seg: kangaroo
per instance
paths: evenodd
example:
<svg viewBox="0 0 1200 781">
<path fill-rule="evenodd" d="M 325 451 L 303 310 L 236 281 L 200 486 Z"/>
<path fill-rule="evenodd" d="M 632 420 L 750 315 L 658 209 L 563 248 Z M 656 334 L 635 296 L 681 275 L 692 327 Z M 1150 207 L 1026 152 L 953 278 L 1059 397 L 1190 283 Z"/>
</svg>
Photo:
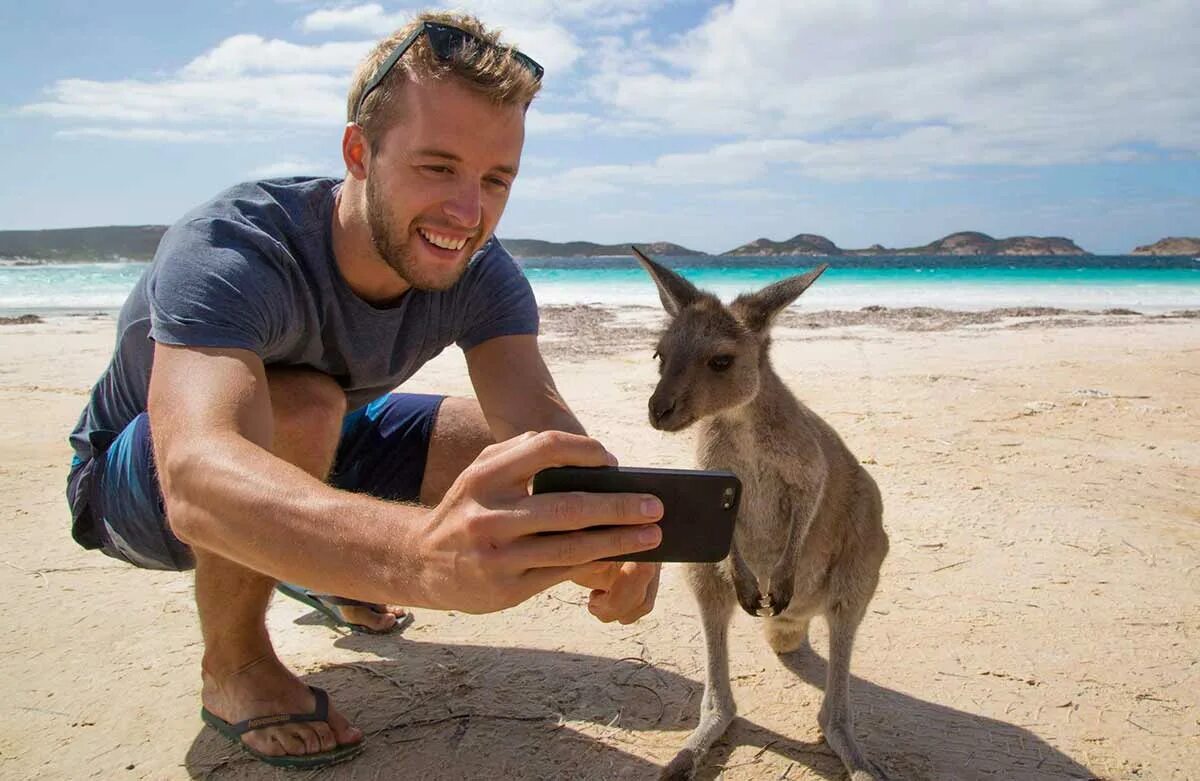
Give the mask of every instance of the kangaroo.
<svg viewBox="0 0 1200 781">
<path fill-rule="evenodd" d="M 741 506 L 729 557 L 716 564 L 685 564 L 687 579 L 699 605 L 707 655 L 706 681 L 698 725 L 661 777 L 690 780 L 710 746 L 723 735 L 737 712 L 729 680 L 727 631 L 735 603 L 753 616 L 762 617 L 766 641 L 777 654 L 794 653 L 807 645 L 809 620 L 818 613 L 827 620 L 830 635 L 827 679 L 818 721 L 827 742 L 857 781 L 887 777 L 864 753 L 855 737 L 848 693 L 850 659 L 856 630 L 875 591 L 889 542 L 882 524 L 882 501 L 875 482 L 829 425 L 795 398 L 770 364 L 769 333 L 774 317 L 808 288 L 827 268 L 825 264 L 803 275 L 782 280 L 755 293 L 741 295 L 729 306 L 633 248 L 638 260 L 653 279 L 670 320 L 657 345 L 660 379 L 649 401 L 649 421 L 655 429 L 673 433 L 699 422 L 698 461 L 702 468 L 732 470 L 743 483 Z"/>
</svg>

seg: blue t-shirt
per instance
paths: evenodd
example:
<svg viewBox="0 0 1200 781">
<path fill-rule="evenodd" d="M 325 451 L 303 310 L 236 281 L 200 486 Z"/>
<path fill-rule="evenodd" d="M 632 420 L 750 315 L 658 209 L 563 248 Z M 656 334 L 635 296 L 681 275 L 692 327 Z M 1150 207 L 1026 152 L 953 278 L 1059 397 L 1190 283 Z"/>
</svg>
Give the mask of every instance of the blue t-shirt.
<svg viewBox="0 0 1200 781">
<path fill-rule="evenodd" d="M 449 289 L 437 292 L 410 289 L 390 306 L 377 307 L 359 298 L 340 275 L 332 249 L 332 216 L 339 179 L 292 178 L 247 183 L 231 188 L 186 215 L 165 233 L 154 259 L 129 296 L 120 313 L 114 358 L 97 383 L 70 440 L 80 460 L 89 459 L 146 408 L 154 342 L 199 347 L 241 348 L 255 352 L 267 366 L 308 367 L 333 377 L 345 391 L 352 410 L 397 387 L 452 342 L 466 350 L 498 336 L 538 333 L 538 312 L 530 285 L 506 250 L 493 237 L 472 259 L 462 277 Z"/>
</svg>

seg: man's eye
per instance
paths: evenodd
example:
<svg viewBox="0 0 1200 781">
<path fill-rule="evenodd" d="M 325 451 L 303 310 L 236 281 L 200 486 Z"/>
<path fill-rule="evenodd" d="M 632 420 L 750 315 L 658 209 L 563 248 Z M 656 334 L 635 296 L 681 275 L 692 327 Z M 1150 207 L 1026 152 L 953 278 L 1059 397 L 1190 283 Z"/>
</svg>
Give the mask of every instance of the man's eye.
<svg viewBox="0 0 1200 781">
<path fill-rule="evenodd" d="M 488 182 L 499 189 L 507 191 L 510 187 L 510 183 L 505 180 L 497 178 L 490 178 Z"/>
<path fill-rule="evenodd" d="M 717 372 L 722 372 L 730 368 L 733 362 L 733 356 L 727 355 L 719 355 L 712 358 L 708 361 L 709 368 Z"/>
<path fill-rule="evenodd" d="M 449 167 L 437 165 L 430 165 L 425 167 L 425 169 L 433 173 L 442 174 L 446 174 L 451 173 L 451 169 Z"/>
</svg>

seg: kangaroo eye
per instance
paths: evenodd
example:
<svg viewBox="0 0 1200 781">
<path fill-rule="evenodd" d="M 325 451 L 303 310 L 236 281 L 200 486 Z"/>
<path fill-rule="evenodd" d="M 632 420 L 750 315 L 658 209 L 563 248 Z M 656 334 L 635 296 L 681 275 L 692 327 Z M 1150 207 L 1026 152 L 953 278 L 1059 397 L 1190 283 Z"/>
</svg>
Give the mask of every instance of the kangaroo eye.
<svg viewBox="0 0 1200 781">
<path fill-rule="evenodd" d="M 722 372 L 730 368 L 734 360 L 733 356 L 727 355 L 718 355 L 708 360 L 708 367 L 714 371 L 718 372 Z"/>
</svg>

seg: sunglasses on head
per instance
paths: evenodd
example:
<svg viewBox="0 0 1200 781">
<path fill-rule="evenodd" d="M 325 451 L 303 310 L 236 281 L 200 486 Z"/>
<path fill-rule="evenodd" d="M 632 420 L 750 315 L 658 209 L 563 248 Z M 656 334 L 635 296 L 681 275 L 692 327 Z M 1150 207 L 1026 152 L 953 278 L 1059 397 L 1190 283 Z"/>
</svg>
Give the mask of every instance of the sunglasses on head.
<svg viewBox="0 0 1200 781">
<path fill-rule="evenodd" d="M 426 35 L 431 50 L 436 58 L 441 61 L 449 61 L 455 53 L 471 42 L 481 48 L 496 48 L 510 52 L 514 58 L 532 74 L 535 80 L 540 81 L 544 73 L 544 68 L 530 57 L 510 47 L 500 47 L 483 40 L 472 34 L 454 26 L 428 21 L 424 21 L 399 44 L 377 70 L 375 74 L 366 84 L 357 102 L 354 113 L 354 122 L 357 123 L 364 103 L 369 94 L 380 85 L 403 55 L 419 38 L 422 34 Z"/>
</svg>

